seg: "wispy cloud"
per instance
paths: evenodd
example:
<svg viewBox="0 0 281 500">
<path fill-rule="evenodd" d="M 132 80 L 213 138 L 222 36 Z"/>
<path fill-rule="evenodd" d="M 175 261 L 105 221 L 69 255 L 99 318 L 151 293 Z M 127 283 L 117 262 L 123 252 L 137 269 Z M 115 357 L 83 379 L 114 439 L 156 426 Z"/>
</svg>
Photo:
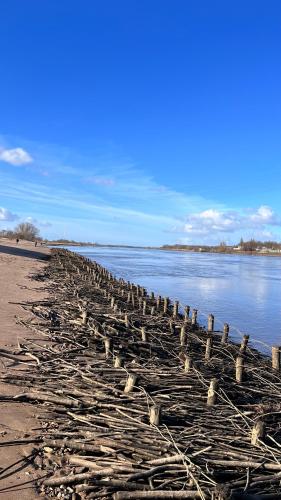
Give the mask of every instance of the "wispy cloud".
<svg viewBox="0 0 281 500">
<path fill-rule="evenodd" d="M 90 176 L 85 179 L 86 182 L 97 185 L 104 186 L 112 186 L 115 184 L 115 180 L 113 178 L 98 176 Z"/>
<path fill-rule="evenodd" d="M 41 221 L 33 217 L 29 216 L 24 219 L 24 222 L 28 222 L 37 226 L 43 227 L 44 228 L 48 228 L 52 226 L 53 225 L 49 222 L 45 221 Z"/>
<path fill-rule="evenodd" d="M 18 215 L 13 213 L 7 209 L 2 207 L 0 207 L 0 222 L 7 221 L 14 221 L 18 219 L 19 219 L 19 217 Z"/>
<path fill-rule="evenodd" d="M 17 148 L 10 149 L 0 148 L 0 161 L 2 161 L 10 164 L 16 166 L 26 165 L 27 164 L 32 163 L 33 159 L 29 153 L 21 147 L 17 147 Z"/>
</svg>

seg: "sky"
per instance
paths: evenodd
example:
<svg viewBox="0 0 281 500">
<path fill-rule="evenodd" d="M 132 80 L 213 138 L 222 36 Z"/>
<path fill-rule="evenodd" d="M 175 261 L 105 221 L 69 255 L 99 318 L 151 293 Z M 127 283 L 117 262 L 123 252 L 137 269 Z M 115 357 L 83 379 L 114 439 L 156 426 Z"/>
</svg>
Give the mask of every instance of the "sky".
<svg viewBox="0 0 281 500">
<path fill-rule="evenodd" d="M 198 244 L 237 243 L 241 237 L 281 241 L 281 56 L 281 3 L 276 0 L 64 0 L 9 0 L 1 5 L 0 45 L 1 49 L 0 94 L 0 230 L 12 228 L 21 221 L 34 222 L 44 238 L 63 238 L 103 243 L 142 245 L 158 245 L 175 243 Z"/>
</svg>

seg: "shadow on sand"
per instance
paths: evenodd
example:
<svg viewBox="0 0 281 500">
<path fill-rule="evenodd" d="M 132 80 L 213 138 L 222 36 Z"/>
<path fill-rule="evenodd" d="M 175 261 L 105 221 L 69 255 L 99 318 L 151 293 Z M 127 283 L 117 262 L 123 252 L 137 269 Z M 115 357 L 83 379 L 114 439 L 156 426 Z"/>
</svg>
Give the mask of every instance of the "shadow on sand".
<svg viewBox="0 0 281 500">
<path fill-rule="evenodd" d="M 0 254 L 12 255 L 17 256 L 27 257 L 28 258 L 40 260 L 47 260 L 49 259 L 49 255 L 43 252 L 26 249 L 25 249 L 18 247 L 11 247 L 3 245 L 0 245 Z"/>
</svg>

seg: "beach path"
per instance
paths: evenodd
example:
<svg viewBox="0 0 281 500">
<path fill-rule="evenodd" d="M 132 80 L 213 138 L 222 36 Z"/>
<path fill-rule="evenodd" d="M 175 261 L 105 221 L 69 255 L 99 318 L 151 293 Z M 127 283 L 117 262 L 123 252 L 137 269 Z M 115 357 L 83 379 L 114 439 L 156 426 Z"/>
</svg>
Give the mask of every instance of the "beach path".
<svg viewBox="0 0 281 500">
<path fill-rule="evenodd" d="M 0 370 L 1 376 L 12 373 L 16 374 L 18 370 L 25 370 L 25 364 L 1 356 L 1 349 L 12 353 L 18 350 L 18 342 L 27 337 L 40 338 L 34 333 L 17 324 L 14 316 L 28 317 L 29 313 L 25 312 L 19 303 L 31 300 L 41 300 L 46 298 L 46 292 L 41 290 L 43 283 L 30 280 L 29 275 L 43 269 L 46 264 L 46 260 L 50 252 L 48 248 L 38 245 L 36 249 L 33 242 L 16 242 L 0 238 Z M 39 497 L 34 488 L 32 480 L 36 478 L 40 472 L 34 469 L 29 462 L 28 457 L 34 447 L 33 443 L 29 443 L 14 445 L 9 445 L 5 443 L 21 439 L 27 440 L 40 433 L 35 430 L 41 426 L 35 415 L 39 411 L 29 404 L 5 401 L 5 396 L 10 396 L 24 392 L 25 388 L 21 388 L 0 381 L 0 499 L 11 500 L 31 500 Z M 4 470 L 17 462 L 19 462 L 8 470 Z"/>
</svg>

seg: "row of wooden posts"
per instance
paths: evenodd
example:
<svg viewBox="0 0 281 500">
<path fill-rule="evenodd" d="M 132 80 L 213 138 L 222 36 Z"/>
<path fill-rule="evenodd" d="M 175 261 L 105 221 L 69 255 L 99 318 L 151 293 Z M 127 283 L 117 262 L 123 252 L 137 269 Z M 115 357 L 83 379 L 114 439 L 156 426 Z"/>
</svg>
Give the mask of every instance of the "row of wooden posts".
<svg viewBox="0 0 281 500">
<path fill-rule="evenodd" d="M 126 292 L 124 287 L 128 288 L 127 303 L 135 306 L 137 300 L 140 309 L 144 315 L 151 314 L 152 316 L 159 311 L 164 314 L 170 314 L 174 320 L 180 317 L 184 319 L 184 323 L 180 330 L 180 345 L 183 347 L 187 345 L 187 335 L 185 323 L 189 322 L 193 326 L 197 326 L 197 321 L 198 309 L 193 309 L 190 319 L 190 306 L 185 306 L 184 311 L 184 315 L 179 315 L 179 301 L 175 301 L 171 311 L 171 300 L 167 297 L 163 298 L 160 296 L 155 297 L 153 291 L 148 298 L 145 288 L 135 285 L 120 278 L 119 280 L 115 279 L 109 271 L 95 263 L 94 269 L 92 268 L 93 262 L 88 259 L 89 265 L 83 267 L 94 280 L 107 298 L 111 300 L 110 304 L 114 311 L 118 313 L 118 305 L 115 298 L 107 290 L 103 289 L 101 285 L 104 280 L 108 282 L 118 282 L 124 286 L 119 290 L 122 297 Z M 240 354 L 237 356 L 235 364 L 235 378 L 238 383 L 242 383 L 244 378 L 244 356 L 249 340 L 249 335 L 244 335 L 240 347 Z M 213 341 L 214 323 L 215 319 L 213 314 L 209 314 L 207 325 L 207 334 L 205 354 L 205 360 L 208 361 L 212 357 Z M 207 406 L 212 406 L 216 404 L 218 396 L 219 384 L 218 378 L 211 379 L 207 394 Z M 263 421 L 258 420 L 253 427 L 252 432 L 251 442 L 254 446 L 259 440 L 265 436 L 265 427 Z M 161 405 L 152 405 L 149 410 L 149 422 L 157 426 L 161 424 Z M 272 368 L 277 371 L 280 371 L 280 357 L 281 351 L 279 346 L 272 346 Z M 125 394 L 132 392 L 137 382 L 137 374 L 133 373 L 128 373 L 124 389 Z M 105 336 L 104 341 L 105 355 L 107 359 L 113 354 L 113 339 Z M 124 359 L 121 354 L 117 354 L 113 359 L 114 367 L 118 369 L 124 367 Z M 225 323 L 223 329 L 221 340 L 221 344 L 227 344 L 229 335 L 229 324 Z M 193 367 L 193 362 L 191 357 L 187 355 L 185 358 L 184 369 L 186 373 L 192 371 Z M 149 342 L 148 333 L 143 326 L 140 331 L 142 342 Z M 87 310 L 82 310 L 82 324 L 86 325 L 88 321 L 88 314 Z M 125 314 L 125 322 L 126 328 L 130 326 L 128 314 Z M 76 271 L 81 275 L 81 268 L 77 266 Z M 154 303 L 148 310 L 148 301 Z M 110 289 L 114 290 L 113 283 Z M 83 279 L 88 280 L 87 275 Z"/>
<path fill-rule="evenodd" d="M 119 280 L 120 284 L 125 285 L 129 289 L 127 297 L 127 303 L 135 306 L 136 299 L 138 298 L 139 306 L 142 310 L 143 315 L 149 314 L 147 300 L 148 295 L 145 288 L 126 281 L 121 278 Z M 152 315 L 161 310 L 162 314 L 166 314 L 170 311 L 171 305 L 171 301 L 169 297 L 162 298 L 159 294 L 156 298 L 154 292 L 151 292 L 149 299 L 156 303 L 150 307 L 150 314 Z M 93 262 L 88 259 L 84 259 L 90 264 L 84 266 L 84 270 L 91 274 L 96 278 L 100 275 L 109 282 L 117 281 L 109 271 L 97 264 L 94 269 L 92 268 Z M 281 367 L 281 350 L 280 346 L 272 346 L 272 368 L 276 371 L 280 371 Z M 197 326 L 198 309 L 192 309 L 190 319 L 190 306 L 184 306 L 184 316 L 183 314 L 184 323 L 190 321 L 192 326 Z M 240 383 L 243 381 L 244 367 L 244 360 L 243 356 L 238 356 L 236 360 L 236 381 Z M 224 323 L 221 339 L 221 344 L 227 344 L 228 340 L 230 327 L 228 323 Z M 211 359 L 213 340 L 211 336 L 207 338 L 205 357 L 206 360 Z M 210 334 L 214 332 L 214 325 L 215 319 L 213 314 L 208 314 L 207 331 Z M 171 313 L 172 318 L 176 320 L 179 316 L 179 301 L 174 301 Z M 111 306 L 116 313 L 118 310 L 118 305 L 115 298 L 106 290 L 103 291 L 111 300 Z M 249 339 L 249 335 L 244 335 L 240 347 L 241 354 L 245 353 Z M 182 346 L 186 345 L 186 333 L 183 325 L 180 335 L 180 342 Z M 87 311 L 83 311 L 82 316 L 82 323 L 86 325 L 88 317 Z M 142 341 L 148 342 L 148 334 L 142 328 Z M 188 359 L 186 361 L 186 371 L 189 371 L 192 361 Z M 126 326 L 129 326 L 128 316 L 125 314 L 125 320 Z M 120 289 L 121 295 L 125 295 L 125 288 Z M 81 269 L 78 265 L 76 269 L 78 273 L 81 273 Z"/>
</svg>

